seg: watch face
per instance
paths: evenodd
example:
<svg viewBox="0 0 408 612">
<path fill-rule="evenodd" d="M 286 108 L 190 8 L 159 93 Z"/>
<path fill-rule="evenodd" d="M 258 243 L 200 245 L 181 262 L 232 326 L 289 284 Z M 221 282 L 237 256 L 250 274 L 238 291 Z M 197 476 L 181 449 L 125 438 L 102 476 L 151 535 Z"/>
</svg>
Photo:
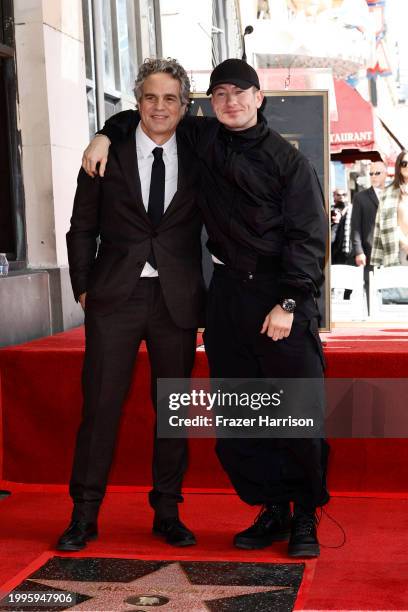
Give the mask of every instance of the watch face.
<svg viewBox="0 0 408 612">
<path fill-rule="evenodd" d="M 284 299 L 283 299 L 280 305 L 286 312 L 293 313 L 296 307 L 296 303 L 295 300 L 287 298 L 286 298 Z"/>
</svg>

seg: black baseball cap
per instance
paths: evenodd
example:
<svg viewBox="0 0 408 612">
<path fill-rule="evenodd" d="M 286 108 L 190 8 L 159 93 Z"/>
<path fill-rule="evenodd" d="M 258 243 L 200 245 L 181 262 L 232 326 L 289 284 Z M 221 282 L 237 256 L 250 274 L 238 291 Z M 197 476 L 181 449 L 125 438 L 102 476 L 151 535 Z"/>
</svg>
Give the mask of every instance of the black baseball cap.
<svg viewBox="0 0 408 612">
<path fill-rule="evenodd" d="M 210 96 L 215 86 L 223 84 L 231 84 L 244 89 L 248 89 L 254 85 L 259 90 L 260 88 L 260 84 L 258 76 L 255 70 L 246 61 L 238 59 L 227 59 L 216 67 L 211 74 L 209 87 L 206 94 Z"/>
</svg>

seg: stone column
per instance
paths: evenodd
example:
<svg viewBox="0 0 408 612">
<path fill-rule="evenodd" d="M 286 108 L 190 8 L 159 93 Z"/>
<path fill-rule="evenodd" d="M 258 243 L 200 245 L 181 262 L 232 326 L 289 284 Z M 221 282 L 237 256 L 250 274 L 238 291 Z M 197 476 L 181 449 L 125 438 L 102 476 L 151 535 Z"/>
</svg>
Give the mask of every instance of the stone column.
<svg viewBox="0 0 408 612">
<path fill-rule="evenodd" d="M 47 269 L 50 275 L 50 286 L 52 313 L 52 331 L 59 331 L 81 321 L 81 312 L 73 300 L 69 285 L 65 236 L 68 229 L 77 177 L 83 149 L 89 139 L 87 107 L 81 0 L 14 0 L 18 91 L 18 108 L 22 141 L 22 160 L 25 201 L 27 236 L 27 265 L 33 269 Z"/>
</svg>

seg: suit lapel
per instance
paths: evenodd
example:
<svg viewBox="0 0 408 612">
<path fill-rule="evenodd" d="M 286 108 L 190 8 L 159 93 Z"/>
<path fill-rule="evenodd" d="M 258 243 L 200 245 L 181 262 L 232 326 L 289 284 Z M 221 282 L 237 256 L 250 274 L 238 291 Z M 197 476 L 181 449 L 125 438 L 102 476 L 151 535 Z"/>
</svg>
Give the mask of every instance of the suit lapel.
<svg viewBox="0 0 408 612">
<path fill-rule="evenodd" d="M 133 129 L 131 134 L 127 138 L 116 145 L 115 148 L 118 160 L 120 166 L 130 191 L 136 203 L 138 210 L 146 220 L 150 223 L 143 201 L 139 174 L 136 148 L 135 129 Z"/>
<path fill-rule="evenodd" d="M 371 200 L 375 205 L 376 208 L 378 208 L 378 206 L 379 202 L 375 191 L 373 187 L 372 187 L 368 189 L 368 194 Z"/>
</svg>

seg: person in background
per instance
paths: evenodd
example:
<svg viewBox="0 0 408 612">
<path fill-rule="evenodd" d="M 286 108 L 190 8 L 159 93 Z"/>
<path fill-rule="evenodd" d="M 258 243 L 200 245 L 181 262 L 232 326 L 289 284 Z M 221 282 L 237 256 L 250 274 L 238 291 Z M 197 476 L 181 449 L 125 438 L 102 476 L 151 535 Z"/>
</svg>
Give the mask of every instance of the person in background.
<svg viewBox="0 0 408 612">
<path fill-rule="evenodd" d="M 346 190 L 342 188 L 338 187 L 337 186 L 333 192 L 333 205 L 339 209 L 343 211 L 347 206 L 348 204 L 348 195 Z"/>
<path fill-rule="evenodd" d="M 370 262 L 372 266 L 408 266 L 408 151 L 403 149 L 396 159 L 394 180 L 390 186 L 385 190 L 380 202 L 375 222 L 372 253 Z"/>
<path fill-rule="evenodd" d="M 334 206 L 333 205 L 330 211 L 331 234 L 331 242 L 332 248 L 333 250 L 333 245 L 335 242 L 337 233 L 342 215 L 341 210 L 338 208 Z"/>
<path fill-rule="evenodd" d="M 369 272 L 373 269 L 370 263 L 373 241 L 374 228 L 379 202 L 384 190 L 387 171 L 385 164 L 381 161 L 375 161 L 370 164 L 369 175 L 371 183 L 371 187 L 361 191 L 356 194 L 353 200 L 353 206 L 351 220 L 351 234 L 352 250 L 355 266 L 364 266 L 364 282 L 367 299 L 368 310 L 369 308 Z"/>
<path fill-rule="evenodd" d="M 371 187 L 361 191 L 356 194 L 353 200 L 353 205 L 351 221 L 351 234 L 354 262 L 356 266 L 363 266 L 368 267 L 370 263 L 375 222 L 379 202 L 384 190 L 387 173 L 385 164 L 381 161 L 371 162 L 369 173 L 371 183 Z"/>
<path fill-rule="evenodd" d="M 351 228 L 352 206 L 348 199 L 346 190 L 337 187 L 333 192 L 334 208 L 335 208 L 341 211 L 341 218 L 338 224 L 334 240 L 332 240 L 332 252 L 331 263 L 346 265 L 350 263 L 350 258 L 352 250 L 351 243 Z"/>
</svg>

